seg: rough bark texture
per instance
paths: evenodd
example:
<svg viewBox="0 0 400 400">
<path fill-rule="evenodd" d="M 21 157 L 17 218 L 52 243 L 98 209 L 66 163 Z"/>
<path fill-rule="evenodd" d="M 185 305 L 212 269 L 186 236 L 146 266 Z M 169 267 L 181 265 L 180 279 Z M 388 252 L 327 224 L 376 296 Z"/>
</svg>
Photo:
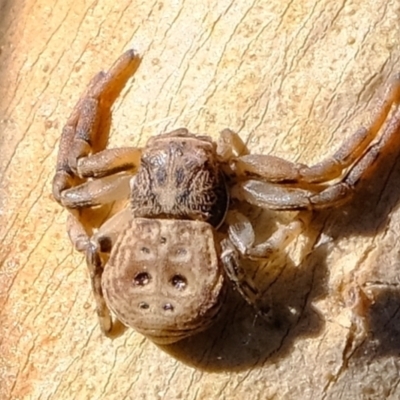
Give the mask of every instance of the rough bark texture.
<svg viewBox="0 0 400 400">
<path fill-rule="evenodd" d="M 0 191 L 0 399 L 376 399 L 400 397 L 400 282 L 399 277 L 400 179 L 399 142 L 364 183 L 349 205 L 315 215 L 290 257 L 268 274 L 275 276 L 266 295 L 275 308 L 272 323 L 261 322 L 235 294 L 231 294 L 223 317 L 211 331 L 163 350 L 129 329 L 113 341 L 100 335 L 83 257 L 72 249 L 65 231 L 66 213 L 53 200 L 50 192 L 61 128 L 91 75 L 107 67 L 127 48 L 134 47 L 144 55 L 142 65 L 115 108 L 112 145 L 143 145 L 149 136 L 181 126 L 216 137 L 225 126 L 239 132 L 252 152 L 270 153 L 292 160 L 313 163 L 329 155 L 361 122 L 366 121 L 383 85 L 393 73 L 400 70 L 399 0 L 355 1 L 318 0 L 275 1 L 158 1 L 4 0 L 0 4 L 0 130 L 1 134 Z M 360 286 L 369 298 L 350 308 L 348 293 Z"/>
</svg>

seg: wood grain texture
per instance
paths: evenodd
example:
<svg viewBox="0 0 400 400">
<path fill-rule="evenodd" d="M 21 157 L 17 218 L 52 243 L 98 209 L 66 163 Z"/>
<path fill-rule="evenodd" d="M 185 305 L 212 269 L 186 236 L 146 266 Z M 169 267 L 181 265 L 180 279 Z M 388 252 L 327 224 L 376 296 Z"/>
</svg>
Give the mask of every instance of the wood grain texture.
<svg viewBox="0 0 400 400">
<path fill-rule="evenodd" d="M 144 57 L 134 80 L 129 83 L 115 107 L 111 145 L 143 145 L 151 135 L 181 127 L 216 137 L 225 126 L 239 132 L 252 152 L 268 153 L 311 164 L 334 152 L 342 140 L 367 120 L 385 82 L 400 69 L 400 0 L 354 1 L 312 0 L 299 1 L 155 1 L 1 0 L 0 5 L 0 263 L 0 399 L 396 399 L 400 397 L 400 295 L 399 284 L 400 179 L 399 142 L 364 183 L 349 205 L 313 216 L 305 234 L 307 251 L 301 251 L 302 240 L 293 248 L 293 256 L 267 273 L 275 278 L 266 295 L 274 305 L 274 324 L 262 323 L 233 292 L 224 315 L 213 330 L 172 346 L 161 349 L 131 330 L 113 341 L 101 336 L 83 257 L 72 249 L 65 231 L 66 214 L 53 200 L 50 194 L 61 128 L 92 75 L 109 65 L 125 50 L 134 46 Z M 346 302 L 346 292 L 362 286 L 372 301 L 356 308 L 364 319 L 356 318 Z"/>
</svg>

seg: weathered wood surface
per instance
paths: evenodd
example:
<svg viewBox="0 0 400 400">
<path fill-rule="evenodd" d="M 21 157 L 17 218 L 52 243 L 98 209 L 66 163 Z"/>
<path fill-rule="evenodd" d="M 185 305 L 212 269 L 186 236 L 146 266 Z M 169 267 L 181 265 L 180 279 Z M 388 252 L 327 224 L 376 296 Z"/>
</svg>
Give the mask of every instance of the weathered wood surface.
<svg viewBox="0 0 400 400">
<path fill-rule="evenodd" d="M 364 183 L 350 205 L 316 215 L 305 234 L 308 239 L 307 251 L 285 260 L 267 296 L 274 305 L 274 321 L 270 325 L 255 318 L 250 309 L 233 294 L 224 316 L 211 332 L 162 350 L 131 330 L 112 341 L 100 335 L 83 257 L 72 249 L 65 231 L 66 214 L 52 199 L 50 193 L 60 131 L 78 97 L 93 74 L 111 64 L 126 48 L 135 47 L 143 54 L 143 63 L 115 108 L 112 145 L 143 145 L 149 136 L 181 126 L 216 137 L 225 126 L 239 132 L 253 152 L 264 152 L 311 164 L 328 155 L 363 121 L 367 121 L 381 88 L 393 73 L 400 70 L 399 1 L 339 2 L 331 0 L 307 1 L 214 1 L 151 2 L 147 1 L 1 0 L 0 5 L 0 197 L 0 399 L 366 399 L 399 398 L 400 308 L 399 276 L 400 178 L 397 144 Z M 357 286 L 364 289 L 372 302 L 356 308 L 365 320 L 354 318 L 346 294 Z"/>
</svg>

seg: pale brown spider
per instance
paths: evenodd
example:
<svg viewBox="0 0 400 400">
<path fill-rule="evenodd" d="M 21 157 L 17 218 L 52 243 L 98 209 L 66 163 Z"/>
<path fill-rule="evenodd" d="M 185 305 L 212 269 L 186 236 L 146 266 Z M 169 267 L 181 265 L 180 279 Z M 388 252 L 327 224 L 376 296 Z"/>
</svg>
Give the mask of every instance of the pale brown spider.
<svg viewBox="0 0 400 400">
<path fill-rule="evenodd" d="M 246 300 L 263 313 L 258 305 L 260 294 L 239 263 L 239 257 L 268 258 L 298 235 L 302 224 L 299 219 L 278 230 L 265 242 L 256 245 L 252 226 L 246 217 L 230 207 L 234 198 L 259 207 L 277 210 L 319 209 L 338 205 L 347 200 L 352 193 L 356 184 L 368 171 L 386 144 L 400 129 L 400 76 L 396 77 L 376 109 L 371 124 L 358 130 L 344 142 L 333 156 L 311 167 L 286 161 L 270 155 L 243 155 L 244 145 L 238 136 L 229 130 L 223 130 L 217 145 L 210 137 L 193 135 L 183 128 L 151 138 L 143 149 L 132 147 L 106 149 L 111 121 L 111 107 L 129 78 L 139 66 L 140 58 L 131 50 L 123 54 L 107 73 L 101 72 L 95 76 L 75 107 L 62 133 L 53 190 L 55 199 L 70 212 L 68 233 L 76 248 L 86 253 L 101 329 L 106 335 L 111 332 L 113 325 L 110 309 L 123 324 L 134 328 L 157 343 L 172 343 L 205 329 L 213 322 L 221 306 L 227 276 Z M 96 231 L 81 210 L 121 200 L 129 199 L 130 206 L 115 214 Z M 220 240 L 220 226 L 224 223 L 227 234 Z M 386 125 L 379 139 L 371 145 L 385 121 Z M 387 118 L 394 104 L 394 111 Z"/>
</svg>

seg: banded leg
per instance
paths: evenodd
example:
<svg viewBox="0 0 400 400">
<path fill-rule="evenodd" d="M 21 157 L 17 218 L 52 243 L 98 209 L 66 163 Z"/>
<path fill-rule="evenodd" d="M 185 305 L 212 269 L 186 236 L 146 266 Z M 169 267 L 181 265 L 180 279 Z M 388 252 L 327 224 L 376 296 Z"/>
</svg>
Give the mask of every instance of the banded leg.
<svg viewBox="0 0 400 400">
<path fill-rule="evenodd" d="M 139 66 L 140 60 L 133 51 L 129 50 L 119 58 L 107 73 L 103 72 L 98 73 L 90 82 L 88 88 L 76 105 L 63 130 L 59 148 L 56 171 L 53 181 L 53 195 L 56 200 L 61 203 L 61 193 L 66 189 L 76 186 L 84 181 L 86 176 L 90 176 L 91 161 L 82 159 L 105 149 L 108 139 L 111 120 L 111 107 L 129 78 Z M 110 150 L 97 157 L 97 163 L 103 164 L 107 174 L 116 169 L 121 170 L 121 163 L 116 156 L 119 155 L 116 150 Z M 122 166 L 128 158 L 129 154 L 123 157 Z"/>
<path fill-rule="evenodd" d="M 233 187 L 230 194 L 235 198 L 263 208 L 279 210 L 321 209 L 343 204 L 351 197 L 359 181 L 366 177 L 378 159 L 380 155 L 386 153 L 393 145 L 396 141 L 400 131 L 400 108 L 394 111 L 392 118 L 388 122 L 380 139 L 370 147 L 366 153 L 356 162 L 338 182 L 331 185 L 326 185 L 309 189 L 304 189 L 281 184 L 276 184 L 252 179 L 240 182 Z"/>
<path fill-rule="evenodd" d="M 258 206 L 279 210 L 318 209 L 339 205 L 347 201 L 354 191 L 356 184 L 368 174 L 380 155 L 390 151 L 400 132 L 400 76 L 398 76 L 391 86 L 385 99 L 379 107 L 373 122 L 368 129 L 362 128 L 346 141 L 332 159 L 328 159 L 312 167 L 303 166 L 291 163 L 276 157 L 259 155 L 241 157 L 234 161 L 240 172 L 247 176 L 254 176 L 255 179 L 242 180 L 232 189 L 232 196 Z M 371 145 L 372 141 L 387 117 L 390 110 L 393 105 L 395 106 L 390 117 L 385 123 L 380 138 Z M 337 182 L 332 184 L 327 181 L 337 177 L 341 177 Z M 347 168 L 346 174 L 342 173 Z"/>
<path fill-rule="evenodd" d="M 56 171 L 53 181 L 53 196 L 58 202 L 71 211 L 68 224 L 71 241 L 76 245 L 77 249 L 83 251 L 91 231 L 90 222 L 86 220 L 82 208 L 97 206 L 128 197 L 129 191 L 129 174 L 133 174 L 139 165 L 141 152 L 138 148 L 105 149 L 108 139 L 111 120 L 111 108 L 127 81 L 139 66 L 140 58 L 130 49 L 122 55 L 107 72 L 99 72 L 91 81 L 75 107 L 63 130 L 59 147 Z"/>
<path fill-rule="evenodd" d="M 377 136 L 388 117 L 391 110 L 394 106 L 394 119 L 398 121 L 398 110 L 400 103 L 400 73 L 392 78 L 381 101 L 375 106 L 372 122 L 366 127 L 362 127 L 346 140 L 332 156 L 310 167 L 306 165 L 293 163 L 274 156 L 266 155 L 248 155 L 240 156 L 233 160 L 236 172 L 241 176 L 251 176 L 257 179 L 262 179 L 267 181 L 276 183 L 309 184 L 317 184 L 327 182 L 333 179 L 339 178 L 343 173 L 343 171 L 352 165 L 358 160 L 368 153 L 368 148 L 371 143 Z M 235 143 L 238 139 L 232 138 L 230 142 Z M 224 144 L 228 140 L 224 138 Z"/>
</svg>

